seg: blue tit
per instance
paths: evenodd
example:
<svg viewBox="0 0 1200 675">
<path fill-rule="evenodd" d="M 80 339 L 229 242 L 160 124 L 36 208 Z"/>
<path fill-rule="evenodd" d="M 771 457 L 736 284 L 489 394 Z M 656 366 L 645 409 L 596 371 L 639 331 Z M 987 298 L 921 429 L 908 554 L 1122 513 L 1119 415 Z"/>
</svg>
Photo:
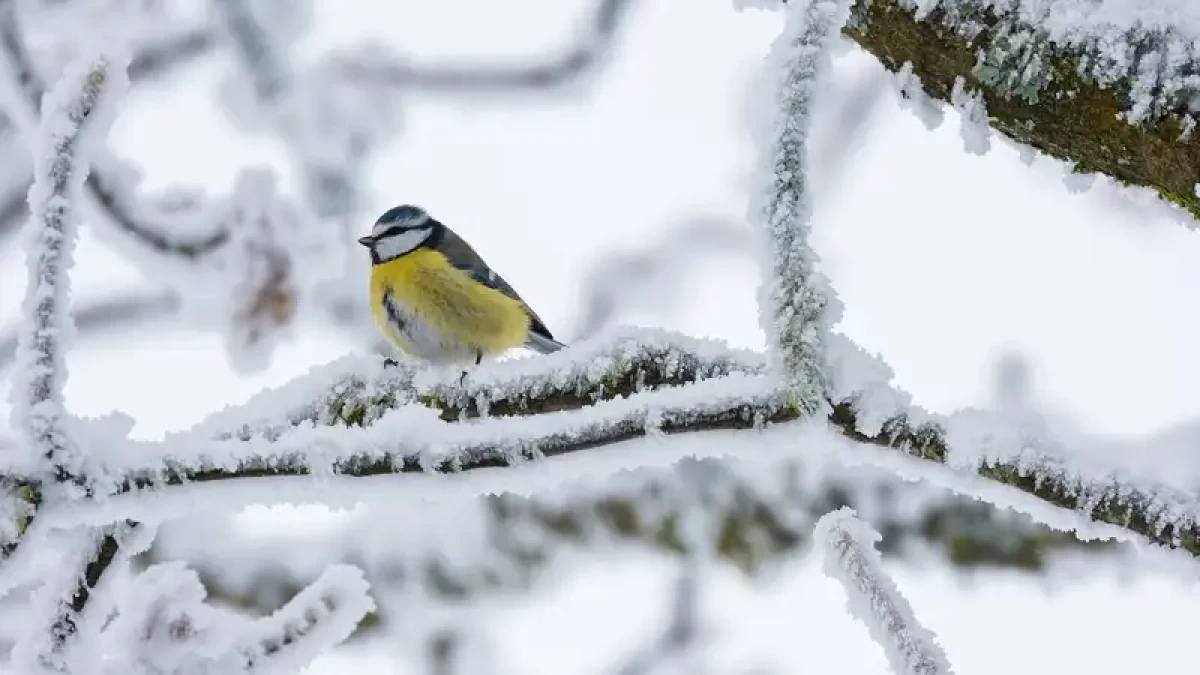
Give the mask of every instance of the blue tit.
<svg viewBox="0 0 1200 675">
<path fill-rule="evenodd" d="M 546 355 L 565 346 L 555 339 L 542 321 L 505 280 L 491 268 L 464 240 L 421 208 L 403 204 L 387 211 L 377 220 L 370 234 L 357 240 L 371 252 L 370 300 L 373 316 L 385 335 L 404 353 L 435 364 L 478 364 L 485 355 L 495 355 L 520 346 Z"/>
</svg>

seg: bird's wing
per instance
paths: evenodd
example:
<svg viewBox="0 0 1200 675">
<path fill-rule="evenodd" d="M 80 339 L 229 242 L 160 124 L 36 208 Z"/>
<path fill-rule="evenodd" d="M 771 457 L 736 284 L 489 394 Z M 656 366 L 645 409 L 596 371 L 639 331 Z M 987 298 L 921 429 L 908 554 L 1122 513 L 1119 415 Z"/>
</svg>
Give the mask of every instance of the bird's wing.
<svg viewBox="0 0 1200 675">
<path fill-rule="evenodd" d="M 554 341 L 553 336 L 540 318 L 508 283 L 497 273 L 486 265 L 482 259 L 463 239 L 447 229 L 441 240 L 434 248 L 444 256 L 452 266 L 469 275 L 478 282 L 503 293 L 507 296 L 521 303 L 530 318 L 530 331 Z"/>
</svg>

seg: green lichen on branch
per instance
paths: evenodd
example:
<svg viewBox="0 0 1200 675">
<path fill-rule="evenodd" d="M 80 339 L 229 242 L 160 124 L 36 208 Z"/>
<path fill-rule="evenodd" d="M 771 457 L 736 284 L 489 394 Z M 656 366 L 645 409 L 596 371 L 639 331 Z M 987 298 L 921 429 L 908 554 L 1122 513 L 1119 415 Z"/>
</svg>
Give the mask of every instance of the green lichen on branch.
<svg viewBox="0 0 1200 675">
<path fill-rule="evenodd" d="M 991 127 L 1013 139 L 1072 165 L 1074 171 L 1103 173 L 1125 184 L 1150 188 L 1162 198 L 1200 218 L 1200 201 L 1194 189 L 1200 181 L 1200 138 L 1190 133 L 1193 122 L 1187 106 L 1191 92 L 1184 89 L 1168 91 L 1160 82 L 1150 92 L 1134 90 L 1148 85 L 1135 81 L 1139 69 L 1150 66 L 1165 36 L 1153 34 L 1142 35 L 1127 76 L 1108 83 L 1096 74 L 1105 60 L 1091 49 L 1054 43 L 1036 26 L 1023 25 L 1014 12 L 1001 14 L 972 2 L 942 3 L 920 19 L 899 0 L 858 0 L 845 33 L 890 70 L 899 71 L 908 62 L 929 96 L 948 103 L 956 78 L 963 77 L 968 90 L 982 93 Z M 1128 122 L 1129 113 L 1149 100 L 1154 102 L 1137 123 Z M 1169 64 L 1185 74 L 1200 71 L 1200 63 Z"/>
</svg>

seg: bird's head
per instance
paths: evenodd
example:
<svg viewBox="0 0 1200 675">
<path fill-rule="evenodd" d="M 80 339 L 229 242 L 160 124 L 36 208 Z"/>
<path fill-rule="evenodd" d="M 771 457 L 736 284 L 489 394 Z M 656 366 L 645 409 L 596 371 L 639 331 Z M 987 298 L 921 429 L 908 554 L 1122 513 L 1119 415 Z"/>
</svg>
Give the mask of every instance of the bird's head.
<svg viewBox="0 0 1200 675">
<path fill-rule="evenodd" d="M 369 249 L 373 263 L 377 264 L 398 258 L 427 244 L 435 232 L 436 222 L 420 207 L 409 205 L 401 205 L 389 210 L 379 217 L 369 235 L 359 238 L 358 242 Z"/>
</svg>

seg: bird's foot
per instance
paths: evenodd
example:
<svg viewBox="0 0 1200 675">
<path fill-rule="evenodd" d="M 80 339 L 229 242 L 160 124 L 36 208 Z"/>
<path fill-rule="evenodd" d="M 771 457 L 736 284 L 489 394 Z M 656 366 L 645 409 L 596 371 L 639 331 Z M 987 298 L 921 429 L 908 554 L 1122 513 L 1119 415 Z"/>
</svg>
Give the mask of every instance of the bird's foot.
<svg viewBox="0 0 1200 675">
<path fill-rule="evenodd" d="M 396 360 L 389 357 L 385 357 L 383 364 L 385 368 L 392 367 L 398 367 L 398 363 Z"/>
<path fill-rule="evenodd" d="M 464 369 L 461 373 L 459 381 L 459 386 L 461 387 L 465 386 L 465 381 L 469 372 Z"/>
</svg>

